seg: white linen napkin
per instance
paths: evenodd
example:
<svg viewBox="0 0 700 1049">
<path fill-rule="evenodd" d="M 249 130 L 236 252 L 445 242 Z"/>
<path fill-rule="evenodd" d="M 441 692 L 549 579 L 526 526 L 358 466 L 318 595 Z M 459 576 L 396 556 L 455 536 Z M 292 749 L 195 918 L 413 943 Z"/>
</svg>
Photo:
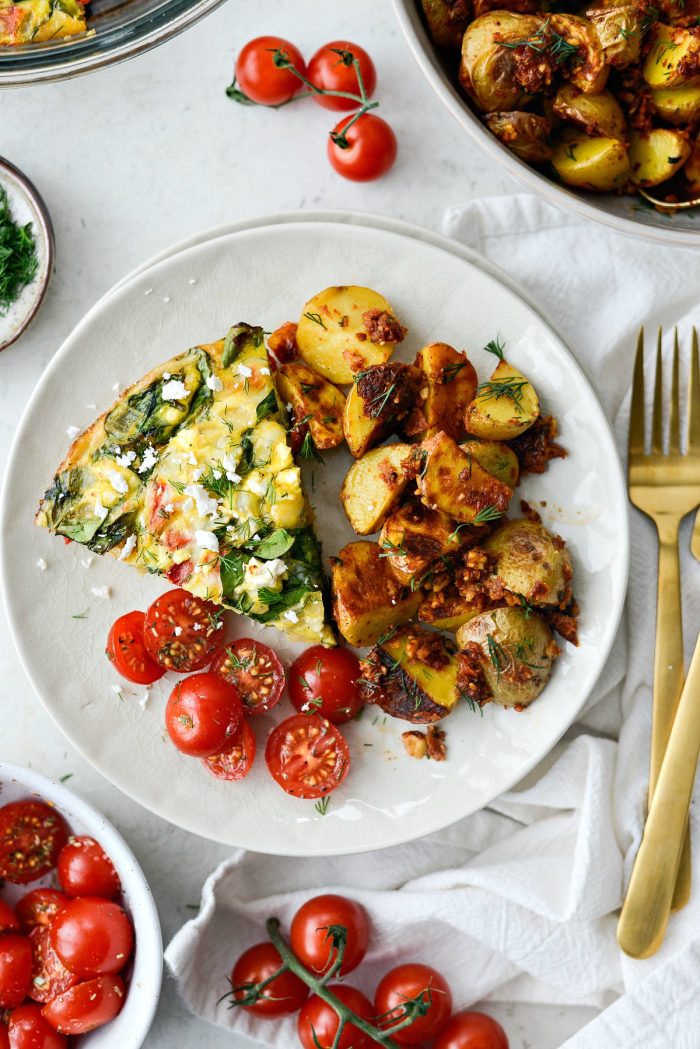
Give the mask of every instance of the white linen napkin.
<svg viewBox="0 0 700 1049">
<path fill-rule="evenodd" d="M 655 620 L 655 540 L 652 525 L 635 512 L 632 521 L 632 569 L 628 602 L 615 647 L 580 721 L 524 783 L 488 808 L 442 832 L 416 842 L 367 855 L 338 859 L 288 859 L 238 852 L 213 873 L 204 887 L 201 912 L 173 938 L 165 957 L 187 1004 L 205 1019 L 282 1049 L 296 1044 L 293 1021 L 261 1022 L 217 999 L 227 990 L 226 978 L 241 950 L 264 938 L 264 920 L 274 913 L 287 924 L 301 901 L 320 888 L 348 893 L 369 909 L 375 931 L 366 963 L 349 979 L 371 995 L 381 975 L 399 959 L 421 959 L 439 968 L 451 982 L 458 1008 L 484 998 L 598 1005 L 606 1011 L 566 1043 L 566 1049 L 693 1049 L 700 1045 L 700 944 L 693 939 L 699 929 L 700 884 L 687 908 L 672 920 L 664 947 L 654 959 L 638 963 L 622 957 L 615 944 L 616 911 L 640 837 L 645 804 L 650 723 L 650 686 Z M 682 336 L 700 321 L 700 253 L 629 239 L 556 210 L 529 195 L 476 201 L 447 213 L 444 230 L 506 269 L 551 316 L 591 379 L 616 430 L 624 454 L 630 380 L 637 327 L 679 324 Z M 699 568 L 687 551 L 690 522 L 686 522 L 682 571 L 687 658 L 700 625 Z M 696 870 L 700 872 L 700 822 L 693 819 Z"/>
</svg>

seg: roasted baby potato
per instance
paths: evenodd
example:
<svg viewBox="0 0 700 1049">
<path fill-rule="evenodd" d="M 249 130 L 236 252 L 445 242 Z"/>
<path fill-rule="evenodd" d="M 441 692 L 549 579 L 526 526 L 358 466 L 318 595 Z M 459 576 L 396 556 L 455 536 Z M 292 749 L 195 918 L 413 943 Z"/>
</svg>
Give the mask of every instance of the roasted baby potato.
<svg viewBox="0 0 700 1049">
<path fill-rule="evenodd" d="M 356 373 L 371 366 L 386 362 L 392 354 L 395 345 L 403 340 L 405 333 L 388 302 L 378 293 L 368 288 L 356 286 L 329 287 L 308 301 L 304 307 L 297 327 L 296 338 L 299 354 L 311 368 L 333 383 L 342 385 L 352 383 Z"/>
<path fill-rule="evenodd" d="M 598 34 L 590 21 L 577 15 L 561 13 L 554 13 L 549 18 L 549 32 L 560 38 L 573 49 L 568 66 L 568 73 L 571 83 L 585 93 L 599 94 L 605 86 L 609 71 Z M 554 60 L 560 64 L 566 60 L 562 46 L 555 37 L 554 44 L 558 46 L 558 54 Z"/>
<path fill-rule="evenodd" d="M 454 632 L 464 623 L 482 612 L 482 608 L 462 597 L 454 586 L 449 585 L 440 591 L 431 591 L 421 605 L 418 615 L 419 621 L 433 628 Z"/>
<path fill-rule="evenodd" d="M 421 601 L 421 595 L 401 585 L 392 574 L 386 560 L 382 558 L 379 544 L 370 541 L 362 540 L 347 544 L 333 560 L 331 571 L 333 610 L 339 631 L 349 644 L 359 647 L 375 644 L 382 635 L 395 626 L 402 625 L 416 615 Z"/>
<path fill-rule="evenodd" d="M 512 489 L 487 472 L 475 459 L 463 450 L 443 431 L 422 442 L 422 452 L 424 459 L 422 470 L 417 479 L 418 490 L 422 501 L 429 509 L 438 510 L 455 520 L 469 524 L 483 524 L 497 517 L 507 509 L 512 495 Z"/>
<path fill-rule="evenodd" d="M 539 696 L 550 677 L 554 661 L 559 651 L 545 622 L 534 613 L 527 614 L 517 607 L 509 606 L 484 612 L 468 621 L 457 630 L 456 640 L 461 652 L 460 658 L 472 674 L 477 675 L 488 694 L 478 701 L 487 701 L 489 693 L 492 700 L 505 707 L 525 708 Z M 459 677 L 460 683 L 464 674 L 461 670 Z"/>
<path fill-rule="evenodd" d="M 433 343 L 419 350 L 414 363 L 420 374 L 420 387 L 414 408 L 402 428 L 407 435 L 420 437 L 442 430 L 457 440 L 464 435 L 464 412 L 474 395 L 477 384 L 476 371 L 466 355 L 443 343 Z"/>
<path fill-rule="evenodd" d="M 563 539 L 549 532 L 543 525 L 527 519 L 517 519 L 503 524 L 483 542 L 483 548 L 494 558 L 493 575 L 501 584 L 504 589 L 529 604 L 536 606 L 555 606 L 564 610 L 570 605 L 572 594 L 572 566 L 570 556 Z"/>
<path fill-rule="evenodd" d="M 695 123 L 700 117 L 700 85 L 692 84 L 654 90 L 651 96 L 655 111 L 666 121 L 677 126 Z"/>
<path fill-rule="evenodd" d="M 431 723 L 442 719 L 452 712 L 459 699 L 457 684 L 458 663 L 453 645 L 440 635 L 410 626 L 395 631 L 373 649 L 365 662 L 359 684 L 366 701 L 375 703 L 390 715 L 416 724 Z"/>
<path fill-rule="evenodd" d="M 484 123 L 510 150 L 523 160 L 532 163 L 545 163 L 550 159 L 552 151 L 549 141 L 552 130 L 551 121 L 543 116 L 520 111 L 489 113 L 484 118 Z"/>
<path fill-rule="evenodd" d="M 411 500 L 392 514 L 385 522 L 379 540 L 382 557 L 386 559 L 392 573 L 398 581 L 408 586 L 418 586 L 432 563 L 442 556 L 454 552 L 466 543 L 470 533 L 464 528 L 457 530 L 454 522 L 439 511 L 430 509 L 418 500 Z"/>
<path fill-rule="evenodd" d="M 413 450 L 409 444 L 396 443 L 374 449 L 355 462 L 350 468 L 341 486 L 340 497 L 346 515 L 356 533 L 367 536 L 380 528 L 399 499 L 409 481 L 403 467 L 412 458 Z"/>
<path fill-rule="evenodd" d="M 642 71 L 644 79 L 652 88 L 671 88 L 683 84 L 696 83 L 700 72 L 700 27 L 696 26 L 688 29 L 657 23 L 651 36 L 651 45 L 644 62 Z"/>
<path fill-rule="evenodd" d="M 363 456 L 368 449 L 382 441 L 396 429 L 412 408 L 418 393 L 419 374 L 414 367 L 397 362 L 372 367 L 359 372 L 346 400 L 343 421 L 345 438 L 352 456 L 356 458 Z"/>
<path fill-rule="evenodd" d="M 624 186 L 630 175 L 630 166 L 625 145 L 617 139 L 608 137 L 590 137 L 581 132 L 567 131 L 559 138 L 550 161 L 561 181 L 568 185 L 600 192 L 609 192 Z"/>
<path fill-rule="evenodd" d="M 467 431 L 474 436 L 494 441 L 508 440 L 516 437 L 530 427 L 540 414 L 539 400 L 533 386 L 522 373 L 508 362 L 500 353 L 499 362 L 489 380 L 478 386 L 475 398 L 467 408 L 465 422 Z"/>
<path fill-rule="evenodd" d="M 595 95 L 586 94 L 570 83 L 565 83 L 558 91 L 553 103 L 553 112 L 561 118 L 581 127 L 587 135 L 615 138 L 621 138 L 626 128 L 625 117 L 617 100 L 608 90 Z"/>
<path fill-rule="evenodd" d="M 291 407 L 295 425 L 307 425 L 316 449 L 323 450 L 338 446 L 343 440 L 343 416 L 345 405 L 345 397 L 335 386 L 313 371 L 301 361 L 293 361 L 280 367 L 276 374 L 276 384 L 279 395 L 283 402 Z"/>
<path fill-rule="evenodd" d="M 696 193 L 700 195 L 700 144 L 696 139 L 691 146 L 691 154 L 684 167 L 683 173 L 691 188 L 691 192 Z"/>
<path fill-rule="evenodd" d="M 499 480 L 511 488 L 517 485 L 519 477 L 519 463 L 516 454 L 505 444 L 493 441 L 483 440 L 474 437 L 461 442 L 461 446 L 467 453 L 472 455 L 480 465 Z"/>
<path fill-rule="evenodd" d="M 615 68 L 624 68 L 638 61 L 640 55 L 644 9 L 641 4 L 620 2 L 614 5 L 589 9 L 586 14 L 593 24 L 599 39 L 606 63 Z"/>
<path fill-rule="evenodd" d="M 422 5 L 432 40 L 436 46 L 448 48 L 452 50 L 459 50 L 462 41 L 462 37 L 469 21 L 471 11 L 470 0 L 422 0 Z"/>
<path fill-rule="evenodd" d="M 686 132 L 666 128 L 654 128 L 644 133 L 633 131 L 629 137 L 629 155 L 631 180 L 637 185 L 647 187 L 655 186 L 671 178 L 684 164 L 690 155 L 691 149 Z"/>
<path fill-rule="evenodd" d="M 522 74 L 529 71 L 522 68 L 527 61 L 531 62 L 532 49 L 510 46 L 534 36 L 543 22 L 542 16 L 516 14 L 504 11 L 486 13 L 473 21 L 467 28 L 463 38 L 459 79 L 463 88 L 481 110 L 487 112 L 505 112 L 517 110 L 527 103 L 529 95 L 544 87 L 544 82 L 529 79 Z"/>
</svg>

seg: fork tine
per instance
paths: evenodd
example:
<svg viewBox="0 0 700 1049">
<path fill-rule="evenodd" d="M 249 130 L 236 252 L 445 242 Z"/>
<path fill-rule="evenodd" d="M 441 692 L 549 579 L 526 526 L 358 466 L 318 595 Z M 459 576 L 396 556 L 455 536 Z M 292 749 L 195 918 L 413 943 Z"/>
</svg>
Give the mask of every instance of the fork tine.
<svg viewBox="0 0 700 1049">
<path fill-rule="evenodd" d="M 630 460 L 635 455 L 643 456 L 645 451 L 645 396 L 644 373 L 644 328 L 639 330 L 633 377 L 630 411 L 630 419 L 628 443 L 628 451 Z"/>
<path fill-rule="evenodd" d="M 680 449 L 679 396 L 679 356 L 678 331 L 676 326 L 674 330 L 674 340 L 672 364 L 672 373 L 670 397 L 669 424 L 669 453 L 679 453 Z"/>
<path fill-rule="evenodd" d="M 662 329 L 659 327 L 657 341 L 652 418 L 651 451 L 660 455 L 663 451 L 663 414 L 662 405 L 663 383 L 662 356 Z"/>
<path fill-rule="evenodd" d="M 698 336 L 695 327 L 692 328 L 692 335 L 688 405 L 688 452 L 700 452 L 700 365 L 698 345 Z"/>
</svg>

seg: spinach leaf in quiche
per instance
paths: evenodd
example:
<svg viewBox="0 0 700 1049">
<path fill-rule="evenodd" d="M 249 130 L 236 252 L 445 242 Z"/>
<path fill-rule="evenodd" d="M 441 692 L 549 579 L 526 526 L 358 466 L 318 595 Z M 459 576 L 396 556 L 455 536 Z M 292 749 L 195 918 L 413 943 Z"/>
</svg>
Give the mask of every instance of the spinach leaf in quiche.
<svg viewBox="0 0 700 1049">
<path fill-rule="evenodd" d="M 256 405 L 256 419 L 258 423 L 270 415 L 279 413 L 279 408 L 274 388 Z"/>
<path fill-rule="evenodd" d="M 284 529 L 277 529 L 257 544 L 254 551 L 256 556 L 265 560 L 270 560 L 282 557 L 293 545 L 295 541 L 295 537 L 291 533 Z"/>
<path fill-rule="evenodd" d="M 264 346 L 264 332 L 259 326 L 254 327 L 246 323 L 242 322 L 231 327 L 225 337 L 222 355 L 222 366 L 227 367 L 236 360 L 241 353 L 252 344 L 256 347 Z"/>
</svg>

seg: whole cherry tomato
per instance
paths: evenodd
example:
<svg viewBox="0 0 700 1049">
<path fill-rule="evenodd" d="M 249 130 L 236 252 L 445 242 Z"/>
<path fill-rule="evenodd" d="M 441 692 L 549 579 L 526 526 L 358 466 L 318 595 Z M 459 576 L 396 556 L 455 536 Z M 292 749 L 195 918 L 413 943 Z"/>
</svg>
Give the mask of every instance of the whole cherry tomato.
<svg viewBox="0 0 700 1049">
<path fill-rule="evenodd" d="M 108 657 L 119 674 L 131 682 L 143 685 L 149 685 L 160 679 L 167 670 L 153 660 L 146 649 L 144 638 L 145 613 L 135 610 L 118 618 L 111 627 L 108 637 L 106 651 Z"/>
<path fill-rule="evenodd" d="M 224 752 L 202 759 L 204 765 L 217 778 L 228 781 L 236 781 L 245 778 L 252 769 L 256 751 L 256 737 L 247 722 L 243 719 L 236 730 L 227 743 L 227 748 Z"/>
<path fill-rule="evenodd" d="M 66 893 L 71 897 L 86 896 L 97 896 L 111 899 L 118 895 L 121 888 L 119 878 L 110 859 L 96 840 L 87 836 L 73 836 L 58 856 L 57 868 L 59 882 Z"/>
<path fill-rule="evenodd" d="M 215 650 L 220 642 L 223 625 L 220 607 L 180 589 L 167 592 L 156 599 L 146 612 L 143 633 L 146 648 L 151 657 L 163 668 L 181 673 L 200 670 L 209 664 Z"/>
<path fill-rule="evenodd" d="M 338 973 L 346 975 L 357 967 L 362 960 L 368 948 L 370 927 L 367 912 L 360 904 L 343 896 L 332 894 L 325 894 L 313 898 L 304 903 L 295 915 L 291 923 L 290 936 L 292 950 L 299 960 L 316 973 L 325 974 L 338 956 L 333 938 L 342 939 L 345 943 L 342 966 Z"/>
<path fill-rule="evenodd" d="M 335 724 L 341 724 L 352 719 L 364 703 L 357 684 L 361 671 L 358 658 L 348 648 L 338 647 L 328 649 L 318 644 L 306 649 L 294 662 L 290 668 L 288 680 L 290 699 L 300 713 L 317 713 Z"/>
<path fill-rule="evenodd" d="M 346 118 L 337 125 L 329 137 L 327 147 L 328 158 L 333 168 L 344 177 L 353 181 L 370 181 L 380 177 L 390 170 L 396 159 L 398 148 L 396 137 L 390 125 L 381 118 L 371 113 L 365 113 L 345 130 L 353 117 Z"/>
<path fill-rule="evenodd" d="M 216 674 L 210 672 L 195 674 L 176 684 L 167 702 L 165 717 L 166 727 L 171 740 L 180 751 L 191 756 L 205 758 L 223 752 L 238 728 L 242 717 L 242 708 L 236 689 Z"/>
<path fill-rule="evenodd" d="M 58 1033 L 43 1017 L 39 1005 L 26 1004 L 14 1010 L 10 1015 L 8 1029 L 8 1041 L 9 1049 L 65 1049 L 67 1042 L 66 1037 Z"/>
<path fill-rule="evenodd" d="M 284 669 L 277 655 L 266 645 L 252 639 L 240 638 L 227 645 L 218 652 L 211 665 L 211 671 L 222 677 L 236 688 L 242 703 L 245 713 L 253 715 L 266 712 L 278 703 L 284 689 L 285 681 Z"/>
<path fill-rule="evenodd" d="M 274 945 L 268 941 L 253 946 L 243 953 L 234 966 L 231 977 L 231 982 L 235 1000 L 244 1001 L 249 987 L 266 980 L 282 967 L 282 959 Z M 254 1003 L 244 1007 L 250 1012 L 259 1017 L 276 1017 L 297 1012 L 308 997 L 309 991 L 306 985 L 293 973 L 286 971 L 265 987 L 264 996 Z"/>
<path fill-rule="evenodd" d="M 350 1023 L 345 1027 L 338 1043 L 335 1041 L 340 1021 L 335 1010 L 315 994 L 303 1006 L 298 1016 L 297 1027 L 299 1039 L 304 1049 L 364 1049 L 376 1049 L 377 1042 Z M 344 984 L 331 984 L 327 987 L 358 1016 L 369 1023 L 373 1023 L 374 1010 L 370 1001 L 357 988 Z"/>
<path fill-rule="evenodd" d="M 315 87 L 325 90 L 340 91 L 360 96 L 360 87 L 356 68 L 353 58 L 357 61 L 367 97 L 371 97 L 375 90 L 377 78 L 374 64 L 368 53 L 361 46 L 345 41 L 332 41 L 320 48 L 313 56 L 308 65 L 308 79 Z M 314 94 L 313 98 L 321 106 L 327 109 L 339 111 L 350 111 L 358 108 L 358 103 L 350 99 L 334 96 Z"/>
<path fill-rule="evenodd" d="M 269 736 L 265 755 L 268 768 L 276 782 L 289 794 L 306 799 L 320 798 L 337 788 L 349 772 L 350 760 L 348 747 L 338 728 L 316 714 L 299 714 L 291 717 L 280 723 Z"/>
<path fill-rule="evenodd" d="M 20 1005 L 26 997 L 30 986 L 32 971 L 32 951 L 28 937 L 15 933 L 3 933 L 0 937 L 0 1008 L 14 1008 Z"/>
<path fill-rule="evenodd" d="M 45 1004 L 77 983 L 79 976 L 67 970 L 51 945 L 50 928 L 46 925 L 36 925 L 29 934 L 32 952 L 32 978 L 28 996 L 35 1001 Z"/>
<path fill-rule="evenodd" d="M 42 1010 L 42 1016 L 57 1030 L 68 1035 L 77 1035 L 86 1033 L 111 1021 L 123 1008 L 125 996 L 125 986 L 122 979 L 117 975 L 109 975 L 96 978 L 76 985 L 47 1004 Z"/>
<path fill-rule="evenodd" d="M 16 884 L 25 884 L 44 876 L 55 867 L 58 854 L 68 838 L 68 829 L 64 820 L 56 810 L 41 802 L 30 800 L 8 803 L 0 809 L 0 878 Z"/>
<path fill-rule="evenodd" d="M 505 1031 L 498 1022 L 486 1014 L 476 1011 L 465 1011 L 452 1017 L 442 1030 L 434 1043 L 433 1049 L 509 1049 L 509 1043 Z"/>
<path fill-rule="evenodd" d="M 8 1028 L 5 1022 L 0 1021 L 0 1049 L 9 1049 L 10 1045 L 9 1040 Z M 8 1018 L 9 1021 L 9 1015 Z"/>
<path fill-rule="evenodd" d="M 133 926 L 122 908 L 112 901 L 95 897 L 83 897 L 72 901 L 56 916 L 50 928 L 51 943 L 64 966 L 84 980 L 97 976 L 117 973 L 124 968 L 132 953 L 134 942 Z"/>
<path fill-rule="evenodd" d="M 11 931 L 19 931 L 20 927 L 20 922 L 15 912 L 5 901 L 0 900 L 0 933 Z"/>
<path fill-rule="evenodd" d="M 291 42 L 276 36 L 261 36 L 250 41 L 243 47 L 236 62 L 235 75 L 241 91 L 251 100 L 261 105 L 276 106 L 291 100 L 303 86 L 302 81 L 288 69 L 280 68 L 276 63 L 277 55 L 289 61 L 302 75 L 306 75 L 306 65 L 300 52 Z"/>
<path fill-rule="evenodd" d="M 23 931 L 28 932 L 38 926 L 49 926 L 57 914 L 69 901 L 69 897 L 64 893 L 54 889 L 46 888 L 32 890 L 20 899 L 16 909 Z"/>
<path fill-rule="evenodd" d="M 414 963 L 397 966 L 385 975 L 376 990 L 375 999 L 376 1014 L 386 1017 L 383 1026 L 390 1027 L 403 1018 L 405 1003 L 418 998 L 429 1007 L 424 1015 L 416 1018 L 411 1025 L 392 1035 L 393 1040 L 401 1046 L 421 1045 L 435 1037 L 445 1025 L 451 1013 L 452 997 L 449 986 L 440 973 L 426 965 Z"/>
</svg>

